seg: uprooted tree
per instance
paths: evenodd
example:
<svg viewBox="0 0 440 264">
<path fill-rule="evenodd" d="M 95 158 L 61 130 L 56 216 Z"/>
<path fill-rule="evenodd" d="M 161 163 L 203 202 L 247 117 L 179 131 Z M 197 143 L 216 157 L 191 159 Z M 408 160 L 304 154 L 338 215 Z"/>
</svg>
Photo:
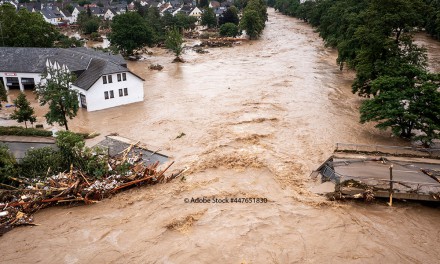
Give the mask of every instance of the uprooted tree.
<svg viewBox="0 0 440 264">
<path fill-rule="evenodd" d="M 42 79 L 42 84 L 37 87 L 36 92 L 41 106 L 48 104 L 49 106 L 49 111 L 45 116 L 47 123 L 50 124 L 57 123 L 61 126 L 65 126 L 65 129 L 68 130 L 68 119 L 73 119 L 77 114 L 79 107 L 78 95 L 77 91 L 70 88 L 76 77 L 64 66 L 61 66 L 57 63 L 52 64 L 47 67 L 47 72 Z"/>
</svg>

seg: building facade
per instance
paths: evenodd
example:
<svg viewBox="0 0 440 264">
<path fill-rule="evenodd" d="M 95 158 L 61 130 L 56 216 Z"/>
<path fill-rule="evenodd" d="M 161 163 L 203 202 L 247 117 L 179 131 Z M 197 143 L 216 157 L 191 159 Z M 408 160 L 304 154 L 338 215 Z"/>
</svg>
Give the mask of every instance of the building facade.
<svg viewBox="0 0 440 264">
<path fill-rule="evenodd" d="M 53 48 L 28 48 L 0 47 L 0 82 L 2 82 L 7 90 L 13 89 L 28 90 L 34 89 L 44 81 L 44 77 L 49 67 L 60 67 L 65 68 L 76 76 L 76 79 L 70 88 L 78 91 L 80 106 L 90 111 L 94 111 L 142 101 L 144 96 L 143 83 L 144 80 L 130 71 L 127 67 L 126 62 L 121 55 L 114 55 L 86 48 L 73 48 L 69 49 Z"/>
</svg>

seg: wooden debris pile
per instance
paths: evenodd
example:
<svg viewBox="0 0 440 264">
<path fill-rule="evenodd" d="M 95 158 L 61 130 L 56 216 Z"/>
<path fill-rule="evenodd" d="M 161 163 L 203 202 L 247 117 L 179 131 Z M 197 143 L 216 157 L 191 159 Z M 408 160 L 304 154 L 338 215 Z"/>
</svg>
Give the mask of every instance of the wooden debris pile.
<svg viewBox="0 0 440 264">
<path fill-rule="evenodd" d="M 52 205 L 70 203 L 80 203 L 91 204 L 110 196 L 118 192 L 135 186 L 146 185 L 153 185 L 159 183 L 166 183 L 179 176 L 184 170 L 180 170 L 173 174 L 166 175 L 165 173 L 174 162 L 171 162 L 168 166 L 161 170 L 159 168 L 159 162 L 145 166 L 141 155 L 131 151 L 134 145 L 130 147 L 114 157 L 111 157 L 108 164 L 110 171 L 107 176 L 97 179 L 90 177 L 82 172 L 71 167 L 70 171 L 51 176 L 41 181 L 37 181 L 32 183 L 21 179 L 11 178 L 13 180 L 20 182 L 20 187 L 16 188 L 11 186 L 7 189 L 0 189 L 0 236 L 4 233 L 10 230 L 15 226 L 24 225 L 33 225 L 33 214 L 41 209 Z M 126 169 L 121 172 L 121 166 L 125 166 Z"/>
<path fill-rule="evenodd" d="M 194 46 L 194 48 L 213 47 L 231 47 L 234 45 L 238 45 L 242 43 L 246 39 L 228 38 L 212 38 L 208 40 L 201 40 L 203 41 L 199 44 Z"/>
<path fill-rule="evenodd" d="M 156 70 L 161 71 L 163 68 L 163 66 L 159 64 L 151 64 L 149 67 L 150 70 Z"/>
</svg>

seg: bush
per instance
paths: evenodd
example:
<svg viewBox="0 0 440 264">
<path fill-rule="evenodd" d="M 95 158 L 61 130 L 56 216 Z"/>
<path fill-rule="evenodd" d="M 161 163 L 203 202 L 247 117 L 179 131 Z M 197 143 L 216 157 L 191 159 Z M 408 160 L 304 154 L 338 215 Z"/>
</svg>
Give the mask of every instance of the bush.
<svg viewBox="0 0 440 264">
<path fill-rule="evenodd" d="M 88 147 L 84 147 L 81 152 L 80 159 L 77 160 L 77 167 L 79 168 L 89 176 L 99 178 L 107 174 L 108 172 L 108 155 L 103 149 L 99 148 L 95 148 L 93 149 Z"/>
<path fill-rule="evenodd" d="M 25 157 L 21 160 L 20 164 L 20 175 L 27 178 L 43 179 L 48 175 L 50 176 L 64 170 L 63 169 L 63 158 L 61 154 L 57 151 L 50 147 L 42 147 L 44 148 L 33 149 L 27 150 Z"/>
<path fill-rule="evenodd" d="M 15 176 L 17 171 L 16 168 L 16 161 L 12 154 L 6 145 L 0 143 L 0 183 L 8 183 L 8 185 L 10 181 L 9 181 L 8 177 L 13 176 Z"/>
<path fill-rule="evenodd" d="M 63 158 L 63 168 L 69 168 L 71 164 L 77 165 L 75 164 L 80 158 L 80 154 L 79 152 L 83 149 L 85 144 L 83 136 L 74 133 L 69 131 L 58 131 L 57 134 L 56 144 L 59 149 L 60 153 Z"/>
<path fill-rule="evenodd" d="M 238 26 L 233 23 L 224 23 L 220 28 L 219 32 L 221 36 L 231 37 L 235 37 L 240 34 L 239 33 Z"/>
<path fill-rule="evenodd" d="M 91 40 L 96 41 L 98 41 L 101 37 L 99 33 L 97 32 L 92 32 L 90 36 Z"/>
<path fill-rule="evenodd" d="M 51 137 L 53 132 L 49 131 L 31 128 L 26 128 L 14 126 L 6 127 L 1 127 L 0 125 L 0 135 L 7 135 L 26 136 L 34 136 Z"/>
<path fill-rule="evenodd" d="M 63 169 L 68 170 L 71 164 L 88 175 L 94 177 L 101 177 L 108 172 L 108 155 L 101 149 L 97 148 L 93 149 L 91 148 L 85 147 L 84 136 L 88 136 L 88 134 L 79 134 L 68 131 L 59 131 L 57 135 L 56 145 L 58 146 L 60 154 L 63 158 Z"/>
</svg>

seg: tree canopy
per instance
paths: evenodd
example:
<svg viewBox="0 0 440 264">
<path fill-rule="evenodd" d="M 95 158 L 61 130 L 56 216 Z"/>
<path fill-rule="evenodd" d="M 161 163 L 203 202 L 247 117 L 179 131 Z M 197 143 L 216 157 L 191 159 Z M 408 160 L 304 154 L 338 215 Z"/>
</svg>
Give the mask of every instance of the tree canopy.
<svg viewBox="0 0 440 264">
<path fill-rule="evenodd" d="M 42 106 L 48 104 L 49 108 L 49 112 L 44 115 L 48 124 L 58 123 L 59 125 L 64 126 L 67 131 L 68 129 L 68 119 L 72 119 L 76 116 L 79 107 L 78 94 L 77 90 L 70 89 L 72 83 L 74 82 L 75 76 L 65 68 L 56 64 L 47 68 L 47 72 L 42 79 L 42 84 L 38 86 L 36 90 L 37 96 Z"/>
<path fill-rule="evenodd" d="M 177 60 L 183 51 L 183 46 L 182 48 L 183 40 L 182 36 L 177 28 L 173 28 L 175 29 L 170 30 L 165 41 L 165 45 L 169 50 L 173 51 L 176 57 Z"/>
<path fill-rule="evenodd" d="M 440 29 L 437 19 L 440 9 L 439 0 L 330 0 L 308 1 L 301 4 L 299 0 L 277 0 L 268 2 L 285 15 L 295 16 L 309 22 L 315 27 L 327 45 L 336 48 L 338 52 L 337 63 L 342 70 L 345 65 L 356 71 L 356 77 L 352 86 L 352 92 L 366 98 L 360 107 L 361 123 L 374 122 L 379 129 L 390 129 L 396 135 L 407 138 L 420 139 L 424 145 L 428 145 L 434 139 L 440 137 L 440 107 L 439 101 L 440 97 L 438 75 L 429 73 L 426 67 L 427 63 L 426 51 L 414 43 L 412 33 L 414 29 L 424 27 L 434 36 L 438 36 Z"/>
<path fill-rule="evenodd" d="M 44 20 L 41 14 L 28 12 L 27 9 L 20 9 L 17 13 L 14 6 L 6 3 L 0 6 L 0 25 L 1 29 L 0 34 L 0 46 L 17 47 L 52 47 L 54 41 L 59 33 L 55 27 Z"/>
<path fill-rule="evenodd" d="M 264 0 L 249 0 L 246 5 L 243 12 L 243 16 L 240 22 L 240 29 L 245 30 L 250 39 L 255 39 L 259 38 L 263 31 L 265 27 L 265 23 L 268 18 L 267 12 L 267 8 Z"/>
<path fill-rule="evenodd" d="M 232 23 L 236 25 L 240 24 L 239 23 L 238 9 L 234 6 L 233 6 L 231 7 L 230 7 L 220 16 L 219 21 L 219 25 L 222 25 L 228 23 Z"/>
<path fill-rule="evenodd" d="M 221 36 L 231 37 L 235 37 L 239 35 L 240 33 L 237 25 L 233 23 L 224 23 L 220 28 L 219 32 Z"/>
<path fill-rule="evenodd" d="M 25 124 L 26 129 L 27 127 L 27 122 L 30 122 L 32 125 L 35 121 L 36 123 L 36 118 L 34 110 L 30 105 L 29 101 L 27 99 L 25 94 L 21 92 L 18 96 L 14 101 L 14 104 L 16 107 L 10 117 L 20 123 L 24 122 Z"/>
<path fill-rule="evenodd" d="M 129 12 L 114 17 L 111 26 L 112 32 L 109 36 L 109 39 L 112 45 L 114 45 L 126 55 L 131 55 L 135 49 L 143 48 L 144 46 L 153 44 L 154 42 L 153 30 L 139 14 L 135 12 Z"/>
<path fill-rule="evenodd" d="M 94 16 L 88 12 L 83 11 L 78 15 L 77 22 L 79 28 L 83 34 L 90 34 L 96 32 L 98 32 L 101 21 L 100 17 Z M 90 8 L 86 10 L 90 11 Z"/>
<path fill-rule="evenodd" d="M 201 17 L 201 25 L 206 26 L 209 28 L 213 28 L 217 26 L 217 19 L 214 10 L 211 8 L 206 8 L 203 13 Z"/>
</svg>

